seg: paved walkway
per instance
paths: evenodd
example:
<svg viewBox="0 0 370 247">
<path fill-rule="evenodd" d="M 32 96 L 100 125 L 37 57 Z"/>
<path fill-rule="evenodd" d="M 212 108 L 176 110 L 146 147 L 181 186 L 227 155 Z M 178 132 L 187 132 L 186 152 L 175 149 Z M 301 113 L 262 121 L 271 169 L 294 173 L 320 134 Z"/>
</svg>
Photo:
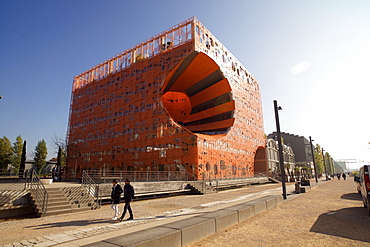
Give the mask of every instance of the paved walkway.
<svg viewBox="0 0 370 247">
<path fill-rule="evenodd" d="M 291 196 L 287 202 L 279 205 L 271 210 L 264 212 L 226 230 L 212 235 L 207 238 L 193 244 L 189 247 L 228 246 L 320 246 L 370 246 L 370 220 L 359 196 L 356 192 L 356 188 L 353 178 L 349 177 L 347 181 L 341 180 L 333 180 L 326 183 L 318 188 L 307 193 L 301 196 Z"/>
<path fill-rule="evenodd" d="M 217 233 L 199 242 L 193 244 L 192 247 L 199 246 L 370 246 L 370 220 L 362 204 L 353 181 L 350 177 L 348 181 L 336 180 L 322 183 L 320 187 L 305 194 L 288 196 L 288 201 L 268 211 L 260 214 L 222 232 Z M 74 242 L 94 242 L 109 238 L 114 234 L 126 233 L 146 225 L 160 225 L 162 221 L 200 213 L 201 211 L 235 203 L 239 201 L 257 198 L 267 194 L 281 194 L 281 186 L 276 184 L 256 186 L 200 196 L 193 195 L 134 202 L 133 207 L 136 221 L 120 222 L 109 220 L 113 213 L 108 204 L 104 206 L 100 210 L 40 218 L 9 221 L 0 222 L 0 245 L 7 246 L 52 246 L 59 243 L 63 246 L 68 246 Z M 290 184 L 287 190 L 291 193 L 295 186 Z"/>
<path fill-rule="evenodd" d="M 131 228 L 135 226 L 169 217 L 183 214 L 194 213 L 202 209 L 216 207 L 219 205 L 249 198 L 253 198 L 270 193 L 281 194 L 281 185 L 277 184 L 266 184 L 239 189 L 224 191 L 215 194 L 197 195 L 190 195 L 134 202 L 132 206 L 136 220 L 127 222 L 119 222 L 111 220 L 113 212 L 109 205 L 103 205 L 101 209 L 97 210 L 45 217 L 41 218 L 22 219 L 0 222 L 0 245 L 7 246 L 49 246 L 77 239 L 106 234 L 113 231 Z M 294 190 L 294 185 L 288 185 L 289 190 Z"/>
</svg>

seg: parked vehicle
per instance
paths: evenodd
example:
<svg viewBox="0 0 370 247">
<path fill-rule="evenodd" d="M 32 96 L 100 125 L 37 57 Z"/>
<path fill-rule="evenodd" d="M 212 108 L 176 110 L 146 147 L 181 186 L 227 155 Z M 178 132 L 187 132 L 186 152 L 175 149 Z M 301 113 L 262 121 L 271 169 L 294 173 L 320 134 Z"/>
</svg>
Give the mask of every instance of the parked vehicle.
<svg viewBox="0 0 370 247">
<path fill-rule="evenodd" d="M 357 180 L 359 180 L 358 184 L 360 184 L 361 198 L 362 196 L 364 207 L 368 209 L 367 210 L 370 218 L 370 165 L 365 165 L 360 169 L 359 174 L 359 176 Z M 356 182 L 356 177 L 355 180 Z"/>
<path fill-rule="evenodd" d="M 359 194 L 360 196 L 361 194 L 361 186 L 362 186 L 360 181 L 360 177 L 359 176 L 355 176 L 354 178 L 354 182 L 355 182 L 357 187 L 357 191 Z"/>
</svg>

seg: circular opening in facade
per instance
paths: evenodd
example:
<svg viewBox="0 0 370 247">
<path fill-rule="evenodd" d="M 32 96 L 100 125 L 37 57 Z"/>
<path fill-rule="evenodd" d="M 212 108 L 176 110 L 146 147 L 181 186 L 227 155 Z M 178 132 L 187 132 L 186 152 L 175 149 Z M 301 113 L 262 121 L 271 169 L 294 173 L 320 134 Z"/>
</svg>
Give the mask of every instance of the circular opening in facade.
<svg viewBox="0 0 370 247">
<path fill-rule="evenodd" d="M 189 55 L 172 70 L 168 75 L 163 86 L 162 101 L 164 106 L 173 119 L 181 125 L 191 131 L 195 133 L 211 135 L 226 134 L 234 123 L 234 117 L 235 103 L 232 98 L 231 89 L 228 79 L 224 76 L 216 62 L 204 53 L 198 52 L 194 52 Z"/>
<path fill-rule="evenodd" d="M 192 108 L 189 97 L 184 93 L 182 92 L 176 92 L 168 91 L 170 92 L 166 92 L 162 97 L 162 100 L 164 105 L 170 114 L 173 119 L 178 122 L 183 122 L 190 115 Z"/>
</svg>

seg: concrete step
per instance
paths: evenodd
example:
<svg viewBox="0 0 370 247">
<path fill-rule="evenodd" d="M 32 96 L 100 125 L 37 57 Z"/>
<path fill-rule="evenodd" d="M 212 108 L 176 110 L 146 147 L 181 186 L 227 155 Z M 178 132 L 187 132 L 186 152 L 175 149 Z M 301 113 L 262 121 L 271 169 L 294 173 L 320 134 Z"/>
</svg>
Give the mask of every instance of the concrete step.
<svg viewBox="0 0 370 247">
<path fill-rule="evenodd" d="M 71 206 L 70 205 L 66 205 L 50 206 L 48 204 L 47 211 L 48 212 L 55 211 L 64 210 L 71 209 Z"/>
<path fill-rule="evenodd" d="M 69 202 L 64 198 L 66 197 L 56 197 L 50 198 L 49 196 L 48 201 L 49 202 Z"/>
<path fill-rule="evenodd" d="M 60 196 L 64 194 L 60 191 L 58 192 L 47 192 L 49 196 Z"/>
<path fill-rule="evenodd" d="M 70 204 L 68 202 L 64 201 L 61 201 L 57 202 L 48 202 L 48 207 L 51 206 L 62 206 L 69 205 L 70 207 Z"/>
<path fill-rule="evenodd" d="M 68 209 L 56 210 L 50 211 L 48 210 L 46 215 L 41 215 L 44 216 L 49 216 L 62 214 L 71 213 L 74 211 L 70 208 Z"/>
<path fill-rule="evenodd" d="M 47 188 L 45 189 L 49 192 L 50 190 L 50 192 L 55 191 L 61 191 L 61 189 L 59 188 Z"/>
</svg>

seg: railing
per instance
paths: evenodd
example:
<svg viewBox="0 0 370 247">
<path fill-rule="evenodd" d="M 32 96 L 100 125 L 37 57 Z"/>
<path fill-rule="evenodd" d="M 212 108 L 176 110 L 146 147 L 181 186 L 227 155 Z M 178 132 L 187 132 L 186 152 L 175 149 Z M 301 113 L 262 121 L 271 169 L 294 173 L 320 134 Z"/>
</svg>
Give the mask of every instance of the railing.
<svg viewBox="0 0 370 247">
<path fill-rule="evenodd" d="M 46 214 L 47 213 L 48 195 L 48 194 L 44 186 L 41 182 L 35 170 L 32 170 L 30 181 L 28 184 L 28 186 L 31 191 L 33 196 L 35 196 L 35 200 L 37 207 L 38 207 L 42 208 L 40 210 L 42 214 Z"/>
<path fill-rule="evenodd" d="M 82 178 L 81 186 L 87 191 L 87 195 L 91 198 L 94 198 L 94 200 L 96 203 L 96 207 L 100 209 L 102 197 L 101 192 L 98 185 L 95 182 L 89 175 L 86 171 L 83 171 Z"/>
<path fill-rule="evenodd" d="M 4 169 L 0 169 L 0 177 L 3 178 L 18 178 L 18 172 L 15 170 Z"/>
<path fill-rule="evenodd" d="M 146 59 L 188 42 L 193 39 L 194 28 L 193 23 L 196 17 L 192 17 L 152 37 L 105 61 L 78 75 L 74 78 L 73 87 L 73 91 L 88 84 L 89 83 L 95 80 L 99 80 L 106 77 L 111 73 L 115 73 L 124 69 L 139 61 Z"/>
<path fill-rule="evenodd" d="M 192 181 L 197 180 L 195 176 L 185 171 L 125 171 L 109 172 L 102 170 L 91 170 L 87 171 L 83 171 L 83 175 L 85 172 L 90 178 L 94 178 L 101 181 L 103 183 L 107 183 L 112 181 L 110 180 L 116 179 L 120 182 L 124 182 L 124 179 L 129 179 L 133 182 L 147 182 L 170 181 Z M 84 181 L 84 175 L 82 179 Z"/>
</svg>

